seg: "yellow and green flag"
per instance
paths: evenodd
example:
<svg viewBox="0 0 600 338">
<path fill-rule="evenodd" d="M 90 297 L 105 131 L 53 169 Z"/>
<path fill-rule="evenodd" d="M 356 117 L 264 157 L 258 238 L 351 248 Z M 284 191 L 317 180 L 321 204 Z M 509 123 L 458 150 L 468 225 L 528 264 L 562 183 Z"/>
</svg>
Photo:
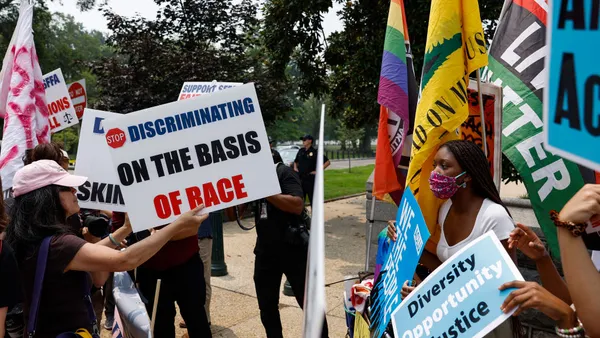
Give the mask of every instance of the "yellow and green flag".
<svg viewBox="0 0 600 338">
<path fill-rule="evenodd" d="M 443 201 L 434 197 L 430 189 L 428 180 L 432 167 L 432 162 L 438 147 L 447 141 L 460 138 L 456 131 L 469 115 L 467 90 L 469 74 L 479 68 L 486 66 L 488 62 L 487 48 L 477 0 L 432 0 L 421 84 L 421 96 L 415 117 L 411 158 L 407 180 L 407 185 L 413 192 L 421 208 L 431 234 L 426 250 L 434 253 L 440 236 L 440 228 L 437 222 L 438 209 Z"/>
</svg>

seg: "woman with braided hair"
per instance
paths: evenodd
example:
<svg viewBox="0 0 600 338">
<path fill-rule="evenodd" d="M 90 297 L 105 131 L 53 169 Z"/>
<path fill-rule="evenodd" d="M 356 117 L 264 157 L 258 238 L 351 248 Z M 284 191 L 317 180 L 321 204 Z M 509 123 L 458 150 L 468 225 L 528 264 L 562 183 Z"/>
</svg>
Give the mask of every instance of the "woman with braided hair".
<svg viewBox="0 0 600 338">
<path fill-rule="evenodd" d="M 468 141 L 458 140 L 444 143 L 436 153 L 431 174 L 429 181 L 431 190 L 437 198 L 447 200 L 440 208 L 438 214 L 438 223 L 441 228 L 441 233 L 437 248 L 437 255 L 424 251 L 420 261 L 428 270 L 433 271 L 453 255 L 471 242 L 489 231 L 493 231 L 511 256 L 515 260 L 515 250 L 507 245 L 509 236 L 514 228 L 514 223 L 507 208 L 503 203 L 491 176 L 489 163 L 485 155 L 478 145 Z M 510 337 L 519 330 L 512 330 L 510 322 L 506 321 L 485 337 Z M 415 285 L 409 286 L 406 282 L 402 288 L 401 292 L 403 299 L 414 290 Z M 393 240 L 397 239 L 395 223 L 390 222 L 388 229 L 388 236 Z"/>
</svg>

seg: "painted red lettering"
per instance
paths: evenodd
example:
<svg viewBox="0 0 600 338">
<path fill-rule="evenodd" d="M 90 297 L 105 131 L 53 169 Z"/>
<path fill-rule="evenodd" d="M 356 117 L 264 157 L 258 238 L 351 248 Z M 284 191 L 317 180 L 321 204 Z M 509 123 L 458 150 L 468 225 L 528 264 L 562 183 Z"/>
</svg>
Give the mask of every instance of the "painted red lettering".
<svg viewBox="0 0 600 338">
<path fill-rule="evenodd" d="M 159 195 L 154 198 L 154 204 L 157 215 L 159 218 L 164 219 L 168 218 L 171 214 L 171 210 L 169 205 L 169 201 L 166 195 Z"/>
<path fill-rule="evenodd" d="M 232 177 L 233 185 L 237 200 L 238 199 L 249 197 L 246 191 L 244 191 L 246 185 L 242 182 L 243 178 L 244 177 L 240 174 Z"/>
<path fill-rule="evenodd" d="M 181 213 L 180 207 L 179 207 L 182 203 L 181 199 L 180 198 L 180 193 L 179 191 L 169 192 L 169 197 L 173 212 L 174 215 L 180 215 Z"/>
<path fill-rule="evenodd" d="M 202 190 L 204 194 L 205 206 L 207 207 L 211 207 L 211 206 L 220 204 L 220 202 L 216 192 L 212 184 L 213 183 L 206 183 L 202 185 Z"/>
<path fill-rule="evenodd" d="M 203 203 L 200 190 L 197 186 L 193 186 L 185 189 L 186 194 L 190 207 L 190 209 L 193 209 Z"/>
<path fill-rule="evenodd" d="M 68 98 L 67 97 L 63 97 L 62 101 L 65 108 L 66 109 L 70 108 L 70 102 Z"/>
<path fill-rule="evenodd" d="M 224 178 L 224 179 L 219 180 L 217 183 L 217 188 L 221 201 L 227 203 L 233 201 L 234 197 L 234 192 L 230 190 L 232 187 L 230 180 Z"/>
</svg>

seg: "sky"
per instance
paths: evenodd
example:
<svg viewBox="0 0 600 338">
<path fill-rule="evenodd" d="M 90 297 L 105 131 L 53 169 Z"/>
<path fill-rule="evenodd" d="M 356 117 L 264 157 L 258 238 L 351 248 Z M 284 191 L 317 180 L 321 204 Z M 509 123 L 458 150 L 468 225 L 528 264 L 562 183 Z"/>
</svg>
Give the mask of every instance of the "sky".
<svg viewBox="0 0 600 338">
<path fill-rule="evenodd" d="M 76 0 L 62 0 L 58 1 L 47 2 L 50 11 L 55 12 L 62 12 L 74 16 L 78 22 L 82 22 L 86 29 L 99 31 L 108 33 L 107 22 L 100 11 L 96 10 L 81 12 L 76 8 Z M 153 0 L 109 0 L 109 6 L 112 7 L 113 11 L 120 15 L 129 17 L 138 14 L 148 19 L 155 19 L 158 7 Z M 342 30 L 343 26 L 336 13 L 340 10 L 342 5 L 336 3 L 331 11 L 325 15 L 323 27 L 324 31 L 327 36 L 333 32 Z"/>
</svg>

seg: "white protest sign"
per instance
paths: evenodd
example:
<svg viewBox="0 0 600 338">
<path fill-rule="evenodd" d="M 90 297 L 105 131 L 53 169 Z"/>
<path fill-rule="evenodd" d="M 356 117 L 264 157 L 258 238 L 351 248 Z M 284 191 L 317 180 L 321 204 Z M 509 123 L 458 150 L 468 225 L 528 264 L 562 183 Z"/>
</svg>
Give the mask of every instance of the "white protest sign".
<svg viewBox="0 0 600 338">
<path fill-rule="evenodd" d="M 215 93 L 226 89 L 240 86 L 244 83 L 230 82 L 219 82 L 213 81 L 211 82 L 185 82 L 182 87 L 178 100 L 183 100 L 199 96 L 204 95 Z"/>
<path fill-rule="evenodd" d="M 49 117 L 51 132 L 54 133 L 79 123 L 78 119 L 69 94 L 61 69 L 57 69 L 43 76 L 43 82 L 46 96 L 46 100 L 49 113 Z"/>
<path fill-rule="evenodd" d="M 248 84 L 214 94 L 162 105 L 104 121 L 105 136 L 118 177 L 134 231 L 139 231 L 171 222 L 183 213 L 200 204 L 205 204 L 204 214 L 277 194 L 281 192 L 272 158 L 265 128 L 254 85 Z"/>
<path fill-rule="evenodd" d="M 84 208 L 124 212 L 126 209 L 118 177 L 112 164 L 112 159 L 110 155 L 109 149 L 106 144 L 104 128 L 104 120 L 114 118 L 121 118 L 123 115 L 102 111 L 89 109 L 85 109 L 85 116 L 82 122 L 75 170 L 75 174 L 88 177 L 88 181 L 78 188 L 77 196 L 79 201 L 79 205 Z"/>
<path fill-rule="evenodd" d="M 308 260 L 306 276 L 306 290 L 304 300 L 304 314 L 303 337 L 308 338 L 317 338 L 322 336 L 322 329 L 326 311 L 325 294 L 325 284 L 324 271 L 325 267 L 324 220 L 324 179 L 323 158 L 325 106 L 323 103 L 320 122 L 319 141 L 317 155 L 317 162 L 312 209 L 311 230 L 310 234 Z"/>
</svg>

